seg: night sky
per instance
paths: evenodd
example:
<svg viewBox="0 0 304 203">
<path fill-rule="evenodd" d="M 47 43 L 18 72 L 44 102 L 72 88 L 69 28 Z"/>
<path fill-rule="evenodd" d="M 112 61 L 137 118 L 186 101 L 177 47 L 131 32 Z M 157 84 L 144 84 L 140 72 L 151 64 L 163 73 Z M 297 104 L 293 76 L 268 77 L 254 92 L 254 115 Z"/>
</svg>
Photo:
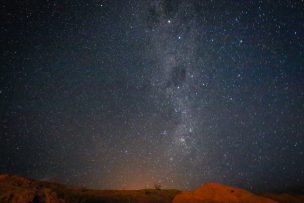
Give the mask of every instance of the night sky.
<svg viewBox="0 0 304 203">
<path fill-rule="evenodd" d="M 17 1 L 1 2 L 0 132 L 0 172 L 21 175 L 32 178 L 102 189 L 137 189 L 150 187 L 159 182 L 164 188 L 193 189 L 206 182 L 218 182 L 258 191 L 286 189 L 304 186 L 304 0 L 238 0 L 87 0 L 61 1 L 57 0 Z"/>
</svg>

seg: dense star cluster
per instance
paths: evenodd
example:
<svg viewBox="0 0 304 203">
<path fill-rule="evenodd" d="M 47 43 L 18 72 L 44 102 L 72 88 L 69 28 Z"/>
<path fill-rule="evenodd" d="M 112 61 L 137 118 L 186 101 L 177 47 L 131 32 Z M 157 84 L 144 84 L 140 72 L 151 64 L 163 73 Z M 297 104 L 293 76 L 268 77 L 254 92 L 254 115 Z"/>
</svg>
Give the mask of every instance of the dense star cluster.
<svg viewBox="0 0 304 203">
<path fill-rule="evenodd" d="M 206 182 L 219 182 L 258 191 L 295 189 L 304 186 L 304 2 L 300 0 L 287 1 L 255 0 L 246 1 L 224 0 L 108 0 L 66 1 L 49 0 L 45 1 L 8 1 L 1 4 L 1 20 L 0 121 L 0 173 L 7 173 L 95 188 L 124 189 L 137 189 L 151 187 L 157 183 L 167 188 L 192 189 Z"/>
</svg>

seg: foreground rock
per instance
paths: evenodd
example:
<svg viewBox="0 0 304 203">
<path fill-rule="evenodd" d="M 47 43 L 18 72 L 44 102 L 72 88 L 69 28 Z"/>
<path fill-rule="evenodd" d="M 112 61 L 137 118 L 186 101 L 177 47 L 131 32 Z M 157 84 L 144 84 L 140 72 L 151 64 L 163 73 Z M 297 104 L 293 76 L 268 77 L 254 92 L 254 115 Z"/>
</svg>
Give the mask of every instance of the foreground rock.
<svg viewBox="0 0 304 203">
<path fill-rule="evenodd" d="M 204 185 L 196 190 L 192 192 L 183 192 L 179 194 L 174 198 L 173 203 L 277 203 L 279 202 L 266 198 L 267 197 L 258 196 L 245 190 L 237 188 L 227 186 L 215 183 L 209 183 Z"/>
</svg>

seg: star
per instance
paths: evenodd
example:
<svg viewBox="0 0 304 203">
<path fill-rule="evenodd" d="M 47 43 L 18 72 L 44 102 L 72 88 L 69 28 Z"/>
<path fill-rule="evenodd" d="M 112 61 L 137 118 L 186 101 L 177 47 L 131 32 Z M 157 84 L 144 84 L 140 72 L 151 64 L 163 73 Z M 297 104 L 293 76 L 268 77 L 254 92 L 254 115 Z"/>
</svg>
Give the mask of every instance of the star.
<svg viewBox="0 0 304 203">
<path fill-rule="evenodd" d="M 301 1 L 239 1 L 237 5 L 231 1 L 171 1 L 167 0 L 97 1 L 58 1 L 44 5 L 42 1 L 29 1 L 25 4 L 4 6 L 2 32 L 4 39 L 1 45 L 0 100 L 1 105 L 0 133 L 0 156 L 0 173 L 17 174 L 36 179 L 50 177 L 61 183 L 76 184 L 84 187 L 112 189 L 142 189 L 160 181 L 165 188 L 190 190 L 210 180 L 247 188 L 252 188 L 253 192 L 281 191 L 304 183 L 303 99 L 304 95 L 303 46 L 300 42 L 304 20 Z"/>
</svg>

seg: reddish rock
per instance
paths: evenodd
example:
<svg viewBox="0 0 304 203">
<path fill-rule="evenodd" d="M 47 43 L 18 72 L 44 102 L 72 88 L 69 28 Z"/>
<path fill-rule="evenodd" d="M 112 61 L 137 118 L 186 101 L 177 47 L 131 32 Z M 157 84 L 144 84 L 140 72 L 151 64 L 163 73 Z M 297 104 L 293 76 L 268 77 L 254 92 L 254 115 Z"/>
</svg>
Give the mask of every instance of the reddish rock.
<svg viewBox="0 0 304 203">
<path fill-rule="evenodd" d="M 183 192 L 179 194 L 174 198 L 173 203 L 277 203 L 277 202 L 267 198 L 260 196 L 258 196 L 243 189 L 226 186 L 221 184 L 213 183 L 207 183 L 209 184 L 204 184 L 203 186 L 192 192 Z"/>
</svg>

